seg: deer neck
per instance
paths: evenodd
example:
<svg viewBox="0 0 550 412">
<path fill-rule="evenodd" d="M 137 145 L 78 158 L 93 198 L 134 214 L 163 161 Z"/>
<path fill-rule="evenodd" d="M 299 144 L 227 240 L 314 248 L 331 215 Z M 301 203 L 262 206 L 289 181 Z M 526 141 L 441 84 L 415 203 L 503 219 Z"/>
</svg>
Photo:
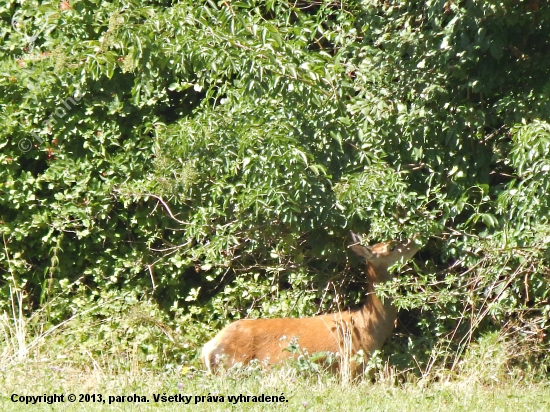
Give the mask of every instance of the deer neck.
<svg viewBox="0 0 550 412">
<path fill-rule="evenodd" d="M 380 269 L 371 268 L 370 264 L 367 270 L 367 277 L 368 281 L 367 290 L 367 296 L 364 306 L 358 311 L 361 326 L 364 331 L 361 345 L 368 353 L 381 348 L 384 341 L 388 338 L 395 326 L 395 322 L 397 318 L 397 310 L 393 304 L 393 299 L 389 298 L 380 299 L 376 294 L 376 286 L 375 279 L 379 279 L 385 275 Z"/>
</svg>

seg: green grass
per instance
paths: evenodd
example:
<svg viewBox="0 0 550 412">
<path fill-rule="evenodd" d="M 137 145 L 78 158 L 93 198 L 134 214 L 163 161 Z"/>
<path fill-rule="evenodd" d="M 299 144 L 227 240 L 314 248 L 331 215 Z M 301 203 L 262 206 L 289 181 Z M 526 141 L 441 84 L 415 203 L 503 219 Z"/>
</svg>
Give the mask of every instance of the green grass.
<svg viewBox="0 0 550 412">
<path fill-rule="evenodd" d="M 47 361 L 29 361 L 0 368 L 0 411 L 103 410 L 140 411 L 175 410 L 225 411 L 230 410 L 260 411 L 273 410 L 306 411 L 490 411 L 550 411 L 550 383 L 528 384 L 496 383 L 491 387 L 479 385 L 467 380 L 445 383 L 433 383 L 423 386 L 421 380 L 414 384 L 396 385 L 386 382 L 373 383 L 365 382 L 343 385 L 329 375 L 305 377 L 294 369 L 286 368 L 270 371 L 232 372 L 222 376 L 208 376 L 202 371 L 184 368 L 153 372 L 144 370 L 136 370 L 118 373 L 94 367 L 93 362 L 87 367 L 79 367 Z M 27 396 L 65 394 L 65 402 L 50 405 L 46 403 L 31 405 L 11 401 L 11 394 Z M 285 396 L 285 402 L 246 402 L 230 403 L 227 396 L 249 395 Z M 149 403 L 118 402 L 109 404 L 109 396 L 134 395 L 145 396 Z M 170 396 L 175 395 L 191 396 L 189 405 L 179 402 L 154 402 L 154 394 Z M 96 395 L 96 402 L 78 402 L 81 395 Z M 224 402 L 207 402 L 207 395 L 224 396 Z M 77 402 L 69 403 L 66 398 L 70 394 L 77 395 Z M 204 401 L 197 404 L 195 396 L 205 396 Z M 102 394 L 102 401 L 98 402 L 98 394 Z"/>
<path fill-rule="evenodd" d="M 440 366 L 399 372 L 395 366 L 389 368 L 381 356 L 376 364 L 382 366 L 374 384 L 368 379 L 345 384 L 340 377 L 324 372 L 318 373 L 318 366 L 304 355 L 287 366 L 266 371 L 252 364 L 242 370 L 230 370 L 219 376 L 207 375 L 194 356 L 200 345 L 190 345 L 188 351 L 181 355 L 181 347 L 189 341 L 170 330 L 163 322 L 155 322 L 150 305 L 141 303 L 126 312 L 118 312 L 107 305 L 102 306 L 106 314 L 113 313 L 110 317 L 93 316 L 86 311 L 48 330 L 34 318 L 27 319 L 16 309 L 11 315 L 0 314 L 0 411 L 91 411 L 106 410 L 129 411 L 189 410 L 198 411 L 258 411 L 275 410 L 298 411 L 407 411 L 415 412 L 434 411 L 550 411 L 550 384 L 546 367 L 516 362 L 517 348 L 498 333 L 487 334 L 471 344 L 453 370 Z M 64 402 L 28 404 L 11 400 L 40 395 L 64 395 Z M 284 396 L 284 402 L 230 402 L 229 397 L 240 396 Z M 189 404 L 178 402 L 155 402 L 155 396 L 187 396 Z M 110 397 L 133 396 L 145 397 L 144 403 L 110 401 Z M 218 397 L 218 402 L 208 402 L 208 395 Z M 76 396 L 76 402 L 68 402 L 69 393 Z"/>
</svg>

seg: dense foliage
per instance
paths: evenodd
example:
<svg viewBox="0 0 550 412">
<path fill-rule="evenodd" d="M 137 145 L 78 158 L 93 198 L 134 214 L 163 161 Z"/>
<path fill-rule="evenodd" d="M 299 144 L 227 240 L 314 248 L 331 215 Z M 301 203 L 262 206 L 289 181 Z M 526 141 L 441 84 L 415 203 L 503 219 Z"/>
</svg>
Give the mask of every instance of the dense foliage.
<svg viewBox="0 0 550 412">
<path fill-rule="evenodd" d="M 6 300 L 14 290 L 25 291 L 27 310 L 45 307 L 52 325 L 81 310 L 85 302 L 104 302 L 108 295 L 155 299 L 180 325 L 191 350 L 232 318 L 248 316 L 301 316 L 353 306 L 361 300 L 360 264 L 348 261 L 346 233 L 349 229 L 367 234 L 369 242 L 417 234 L 425 245 L 414 266 L 387 291 L 401 296 L 403 344 L 393 350 L 395 362 L 428 362 L 428 355 L 448 363 L 461 359 L 437 355 L 464 348 L 480 332 L 500 330 L 535 356 L 548 345 L 550 266 L 549 188 L 550 152 L 550 5 L 539 0 L 463 1 L 260 1 L 146 2 L 85 0 L 72 2 L 7 1 L 0 5 L 1 70 L 0 215 L 2 238 L 0 295 Z"/>
</svg>

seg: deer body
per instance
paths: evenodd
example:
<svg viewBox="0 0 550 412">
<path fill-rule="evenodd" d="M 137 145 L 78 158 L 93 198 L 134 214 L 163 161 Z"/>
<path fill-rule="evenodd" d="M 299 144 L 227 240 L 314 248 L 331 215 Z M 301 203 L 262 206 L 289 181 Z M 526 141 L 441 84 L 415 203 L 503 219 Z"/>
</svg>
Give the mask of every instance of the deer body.
<svg viewBox="0 0 550 412">
<path fill-rule="evenodd" d="M 397 316 L 397 311 L 390 299 L 383 301 L 375 295 L 375 284 L 391 280 L 393 276 L 389 275 L 388 268 L 398 261 L 411 258 L 418 249 L 412 242 L 403 243 L 395 242 L 380 243 L 368 248 L 360 244 L 360 238 L 352 233 L 354 243 L 350 247 L 356 254 L 367 262 L 367 297 L 364 306 L 356 311 L 336 313 L 307 318 L 292 318 L 239 320 L 227 326 L 203 347 L 201 359 L 210 372 L 222 362 L 227 367 L 239 362 L 245 364 L 253 359 L 257 359 L 270 365 L 277 363 L 293 354 L 286 349 L 292 339 L 296 338 L 300 347 L 306 349 L 309 354 L 320 352 L 343 353 L 344 336 L 348 337 L 349 346 L 347 350 L 352 356 L 362 349 L 367 356 L 380 348 L 393 330 Z"/>
</svg>

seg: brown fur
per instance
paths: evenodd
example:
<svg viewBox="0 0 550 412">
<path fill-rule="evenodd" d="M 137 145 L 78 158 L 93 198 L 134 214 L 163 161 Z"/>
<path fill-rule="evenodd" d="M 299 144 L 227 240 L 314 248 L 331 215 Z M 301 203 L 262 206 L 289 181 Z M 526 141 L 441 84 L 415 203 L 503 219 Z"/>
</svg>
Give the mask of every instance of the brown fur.
<svg viewBox="0 0 550 412">
<path fill-rule="evenodd" d="M 389 298 L 384 303 L 375 294 L 375 283 L 390 281 L 393 277 L 387 269 L 397 261 L 410 259 L 418 250 L 413 242 L 389 242 L 376 244 L 370 248 L 361 245 L 359 236 L 351 233 L 353 242 L 350 246 L 351 250 L 367 262 L 367 295 L 365 304 L 358 310 L 350 312 L 342 312 L 307 318 L 249 319 L 239 320 L 227 326 L 203 347 L 201 359 L 209 371 L 215 370 L 222 363 L 227 367 L 239 362 L 245 364 L 253 359 L 257 359 L 269 365 L 275 364 L 293 354 L 286 350 L 292 338 L 296 338 L 299 346 L 307 350 L 309 354 L 320 352 L 342 353 L 344 330 L 351 336 L 351 356 L 362 350 L 367 356 L 380 348 L 393 330 L 398 313 Z"/>
</svg>

